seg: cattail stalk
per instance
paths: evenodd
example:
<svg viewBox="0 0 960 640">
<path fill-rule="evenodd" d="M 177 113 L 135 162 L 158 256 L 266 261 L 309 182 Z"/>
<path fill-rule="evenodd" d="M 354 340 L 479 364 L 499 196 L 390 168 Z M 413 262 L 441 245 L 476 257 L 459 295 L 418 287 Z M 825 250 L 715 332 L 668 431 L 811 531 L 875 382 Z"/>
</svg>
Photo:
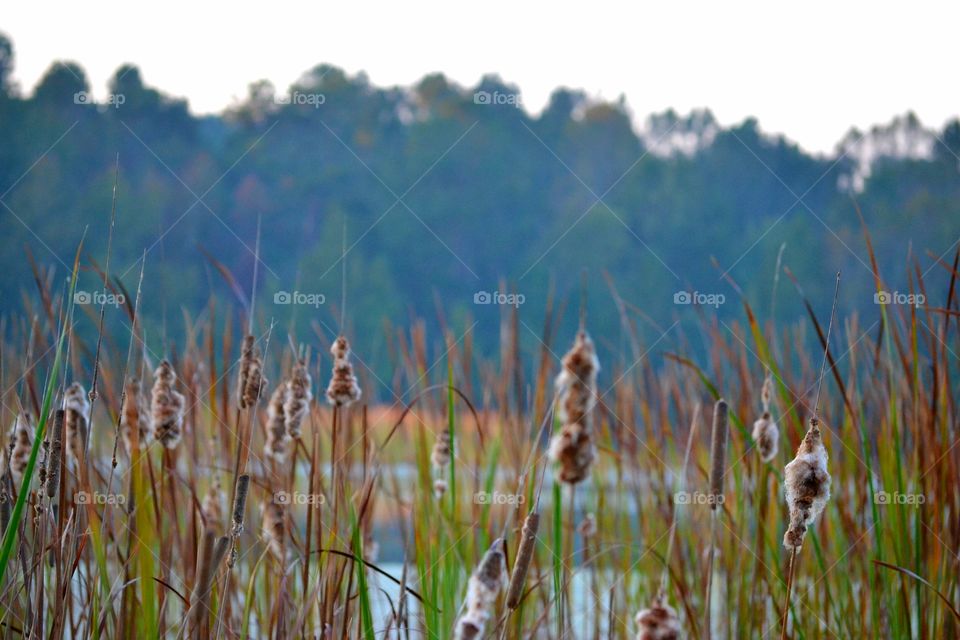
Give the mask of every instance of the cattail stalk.
<svg viewBox="0 0 960 640">
<path fill-rule="evenodd" d="M 521 537 L 513 569 L 511 574 L 507 592 L 506 605 L 509 610 L 515 610 L 519 605 L 523 592 L 529 568 L 533 560 L 540 520 L 540 514 L 534 510 L 527 515 L 522 526 Z"/>
<path fill-rule="evenodd" d="M 711 437 L 711 458 L 710 491 L 709 499 L 711 511 L 711 523 L 710 546 L 708 554 L 708 560 L 705 603 L 705 636 L 708 640 L 711 636 L 711 612 L 713 573 L 717 532 L 718 508 L 724 502 L 723 483 L 725 472 L 726 452 L 729 426 L 728 421 L 728 406 L 724 399 L 719 399 L 715 405 L 714 410 Z"/>
</svg>

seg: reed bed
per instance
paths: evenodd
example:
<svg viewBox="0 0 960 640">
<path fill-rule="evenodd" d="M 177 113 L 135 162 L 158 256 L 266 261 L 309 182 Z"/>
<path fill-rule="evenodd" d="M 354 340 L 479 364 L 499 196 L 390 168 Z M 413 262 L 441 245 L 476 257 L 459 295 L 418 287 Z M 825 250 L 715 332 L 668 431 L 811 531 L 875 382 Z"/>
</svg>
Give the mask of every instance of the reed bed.
<svg viewBox="0 0 960 640">
<path fill-rule="evenodd" d="M 0 633 L 1 637 L 188 638 L 709 638 L 958 637 L 960 630 L 960 456 L 957 401 L 960 324 L 955 286 L 960 252 L 926 279 L 911 266 L 914 287 L 929 300 L 921 307 L 879 306 L 873 317 L 838 316 L 833 327 L 814 311 L 830 301 L 804 301 L 810 317 L 782 327 L 762 317 L 743 298 L 741 319 L 726 323 L 701 312 L 696 328 L 708 350 L 699 356 L 683 330 L 650 351 L 637 327 L 645 316 L 608 289 L 623 314 L 622 336 L 590 336 L 582 323 L 577 335 L 561 335 L 562 304 L 547 307 L 543 332 L 522 350 L 515 309 L 505 309 L 499 358 L 477 357 L 471 334 L 449 328 L 429 336 L 424 323 L 387 330 L 395 374 L 386 385 L 351 351 L 348 317 L 335 334 L 281 335 L 269 318 L 212 299 L 200 318 L 184 313 L 184 344 L 148 342 L 138 312 L 141 290 L 117 312 L 126 334 L 99 336 L 97 311 L 73 306 L 71 292 L 53 287 L 53 272 L 37 268 L 37 290 L 24 293 L 22 310 L 4 315 L 1 372 L 4 432 L 0 504 Z"/>
</svg>

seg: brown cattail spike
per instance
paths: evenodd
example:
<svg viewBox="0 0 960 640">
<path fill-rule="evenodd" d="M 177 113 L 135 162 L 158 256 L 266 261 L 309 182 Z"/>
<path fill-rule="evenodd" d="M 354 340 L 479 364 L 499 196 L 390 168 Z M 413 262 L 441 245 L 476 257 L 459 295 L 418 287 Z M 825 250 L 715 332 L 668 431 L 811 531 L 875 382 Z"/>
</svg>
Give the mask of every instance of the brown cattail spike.
<svg viewBox="0 0 960 640">
<path fill-rule="evenodd" d="M 245 409 L 255 405 L 261 396 L 267 384 L 267 380 L 263 375 L 263 363 L 259 348 L 257 348 L 254 335 L 246 335 L 243 342 L 237 392 L 239 409 Z"/>
<path fill-rule="evenodd" d="M 166 449 L 173 449 L 177 447 L 181 439 L 185 404 L 185 397 L 175 389 L 176 377 L 171 364 L 163 359 L 155 371 L 155 379 L 152 391 L 151 409 L 154 428 L 154 436 Z"/>
<path fill-rule="evenodd" d="M 725 464 L 728 433 L 728 404 L 722 399 L 715 404 L 711 440 L 710 508 L 716 510 L 718 505 L 722 504 L 724 499 L 723 490 L 723 482 L 725 474 Z"/>
<path fill-rule="evenodd" d="M 784 482 L 786 498 L 790 514 L 790 525 L 784 537 L 784 547 L 795 550 L 801 547 L 806 532 L 823 511 L 830 497 L 831 479 L 827 469 L 828 457 L 823 441 L 819 420 L 813 417 L 810 421 L 808 431 L 800 445 L 794 460 L 787 464 L 784 470 Z"/>
<path fill-rule="evenodd" d="M 533 560 L 540 518 L 539 512 L 532 512 L 527 515 L 522 528 L 521 538 L 507 592 L 506 603 L 508 609 L 513 610 L 518 607 L 522 596 L 527 574 Z"/>
<path fill-rule="evenodd" d="M 142 392 L 142 386 L 139 378 L 132 378 L 125 387 L 121 413 L 121 433 L 128 456 L 132 455 L 135 440 L 141 449 L 149 445 L 152 436 L 151 415 L 146 406 L 145 399 Z"/>
<path fill-rule="evenodd" d="M 578 334 L 574 345 L 562 360 L 562 369 L 556 380 L 558 399 L 558 417 L 562 424 L 561 430 L 552 437 L 549 452 L 550 458 L 557 466 L 557 476 L 560 482 L 572 484 L 579 483 L 587 477 L 595 457 L 592 429 L 592 411 L 596 403 L 597 394 L 596 383 L 599 364 L 593 343 L 587 333 L 581 330 Z"/>
<path fill-rule="evenodd" d="M 46 493 L 47 497 L 52 499 L 56 494 L 60 480 L 60 472 L 63 450 L 63 443 L 65 424 L 65 411 L 61 410 L 55 412 L 52 430 L 47 477 L 45 482 L 46 486 Z"/>
<path fill-rule="evenodd" d="M 238 476 L 236 483 L 236 489 L 234 503 L 232 506 L 232 523 L 233 527 L 232 532 L 235 537 L 243 531 L 245 508 L 249 488 L 250 476 L 246 474 Z"/>
<path fill-rule="evenodd" d="M 65 435 L 69 454 L 76 460 L 81 460 L 84 454 L 88 433 L 90 402 L 82 385 L 78 382 L 74 382 L 65 391 L 63 405 L 65 412 Z"/>
</svg>

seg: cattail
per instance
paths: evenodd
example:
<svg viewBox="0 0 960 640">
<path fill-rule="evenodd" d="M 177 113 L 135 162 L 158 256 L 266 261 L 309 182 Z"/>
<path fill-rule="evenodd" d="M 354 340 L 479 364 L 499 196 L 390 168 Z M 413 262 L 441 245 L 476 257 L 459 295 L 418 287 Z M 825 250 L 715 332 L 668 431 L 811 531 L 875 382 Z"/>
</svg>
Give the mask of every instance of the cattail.
<svg viewBox="0 0 960 640">
<path fill-rule="evenodd" d="M 451 434 L 448 428 L 444 428 L 438 435 L 431 453 L 431 461 L 437 478 L 434 483 L 434 490 L 435 496 L 439 499 L 443 496 L 447 488 L 447 483 L 445 477 L 446 468 L 450 461 L 452 452 Z"/>
<path fill-rule="evenodd" d="M 344 336 L 339 336 L 334 342 L 330 351 L 334 358 L 333 374 L 326 391 L 326 395 L 329 403 L 339 407 L 347 407 L 359 400 L 361 396 L 361 391 L 349 360 L 350 352 L 349 344 Z"/>
<path fill-rule="evenodd" d="M 22 411 L 17 417 L 11 430 L 11 441 L 9 455 L 9 469 L 15 483 L 18 487 L 21 482 L 29 460 L 35 428 L 32 415 L 26 411 Z"/>
<path fill-rule="evenodd" d="M 79 461 L 83 456 L 88 435 L 89 415 L 91 406 L 83 386 L 78 382 L 73 382 L 65 391 L 63 402 L 63 408 L 65 412 L 65 432 L 68 451 L 73 458 Z"/>
<path fill-rule="evenodd" d="M 505 559 L 502 540 L 497 538 L 486 553 L 469 580 L 465 607 L 466 611 L 457 622 L 456 635 L 457 639 L 476 638 L 481 636 L 486 623 L 493 613 L 496 600 L 503 586 L 505 569 Z"/>
<path fill-rule="evenodd" d="M 640 611 L 636 616 L 635 620 L 639 628 L 636 640 L 678 640 L 681 636 L 681 629 L 679 619 L 675 610 L 659 598 L 656 598 L 649 608 Z"/>
<path fill-rule="evenodd" d="M 284 540 L 286 531 L 285 518 L 285 510 L 284 505 L 271 498 L 263 503 L 262 533 L 271 552 L 278 561 L 283 562 L 285 558 L 284 555 Z"/>
<path fill-rule="evenodd" d="M 208 527 L 203 533 L 197 555 L 196 582 L 191 597 L 186 626 L 191 636 L 202 637 L 207 634 L 210 616 L 210 596 L 216 575 L 228 547 L 229 539 L 224 536 L 216 539 L 213 532 Z"/>
<path fill-rule="evenodd" d="M 49 455 L 48 472 L 45 480 L 47 497 L 52 499 L 56 494 L 60 480 L 60 469 L 63 451 L 63 441 L 65 425 L 65 411 L 61 410 L 56 410 L 54 417 Z"/>
<path fill-rule="evenodd" d="M 313 397 L 311 389 L 312 380 L 308 370 L 308 363 L 301 358 L 292 368 L 290 380 L 286 384 L 287 391 L 283 409 L 287 435 L 295 439 L 300 437 L 302 424 L 309 412 L 310 404 Z M 359 398 L 359 388 L 357 388 L 357 398 Z"/>
<path fill-rule="evenodd" d="M 152 390 L 152 401 L 151 406 L 155 437 L 166 449 L 175 449 L 179 443 L 181 437 L 185 400 L 184 396 L 174 388 L 176 377 L 170 362 L 163 359 L 155 371 L 155 380 Z"/>
<path fill-rule="evenodd" d="M 725 472 L 725 463 L 728 434 L 728 404 L 721 398 L 715 405 L 711 438 L 711 450 L 710 501 L 711 509 L 716 510 L 719 504 L 723 504 L 723 483 Z"/>
<path fill-rule="evenodd" d="M 755 442 L 762 462 L 767 463 L 773 460 L 778 451 L 779 430 L 769 411 L 764 411 L 761 417 L 755 421 L 753 428 L 752 436 Z"/>
<path fill-rule="evenodd" d="M 790 525 L 784 537 L 784 545 L 787 549 L 796 550 L 801 546 L 807 530 L 823 511 L 830 497 L 831 479 L 827 469 L 828 456 L 823 441 L 818 418 L 811 418 L 809 425 L 809 429 L 800 445 L 794 460 L 787 464 L 784 470 L 784 482 L 786 498 L 790 514 Z"/>
<path fill-rule="evenodd" d="M 249 487 L 250 475 L 244 474 L 238 477 L 236 483 L 236 491 L 232 508 L 232 534 L 237 537 L 243 530 L 245 510 L 245 506 Z"/>
<path fill-rule="evenodd" d="M 245 409 L 255 405 L 263 393 L 268 381 L 263 375 L 263 363 L 259 348 L 256 345 L 254 335 L 246 335 L 243 342 L 237 393 L 239 409 Z"/>
<path fill-rule="evenodd" d="M 762 462 L 767 463 L 773 460 L 778 450 L 779 432 L 778 427 L 769 410 L 772 397 L 773 378 L 768 372 L 763 384 L 761 392 L 761 399 L 763 410 L 761 417 L 754 422 L 752 435 Z"/>
<path fill-rule="evenodd" d="M 558 396 L 558 417 L 562 424 L 561 430 L 551 440 L 549 452 L 550 458 L 557 466 L 557 477 L 562 482 L 572 484 L 578 483 L 588 477 L 595 455 L 592 433 L 592 410 L 596 403 L 597 394 L 596 383 L 599 364 L 593 343 L 585 331 L 580 330 L 573 347 L 562 359 L 562 369 L 555 382 Z"/>
<path fill-rule="evenodd" d="M 596 519 L 593 513 L 588 513 L 578 525 L 578 531 L 584 539 L 589 539 L 595 536 L 598 530 L 597 527 Z"/>
<path fill-rule="evenodd" d="M 141 381 L 137 378 L 132 378 L 125 388 L 123 403 L 121 410 L 121 432 L 126 450 L 128 455 L 132 455 L 134 448 L 134 433 L 136 433 L 136 441 L 141 449 L 148 445 L 152 436 L 151 429 L 150 416 L 142 390 Z"/>
<path fill-rule="evenodd" d="M 222 493 L 219 479 L 216 475 L 209 487 L 201 505 L 201 510 L 204 520 L 208 526 L 215 522 L 220 522 L 223 516 L 222 507 Z"/>
<path fill-rule="evenodd" d="M 521 538 L 509 583 L 506 600 L 506 606 L 511 610 L 516 609 L 519 605 L 522 596 L 527 574 L 533 560 L 540 518 L 539 512 L 530 512 L 525 519 L 521 533 Z"/>
<path fill-rule="evenodd" d="M 282 382 L 276 388 L 270 398 L 267 409 L 267 435 L 264 450 L 266 456 L 282 463 L 286 456 L 288 439 L 285 416 L 285 403 L 288 393 L 288 385 Z"/>
</svg>

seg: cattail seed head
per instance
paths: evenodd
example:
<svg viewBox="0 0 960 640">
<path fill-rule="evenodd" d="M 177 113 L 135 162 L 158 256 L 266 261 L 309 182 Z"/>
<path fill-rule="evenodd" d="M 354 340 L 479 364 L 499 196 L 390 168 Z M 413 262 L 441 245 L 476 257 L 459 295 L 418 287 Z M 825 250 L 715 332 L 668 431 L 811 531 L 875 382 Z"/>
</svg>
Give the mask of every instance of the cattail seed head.
<svg viewBox="0 0 960 640">
<path fill-rule="evenodd" d="M 456 629 L 456 637 L 461 638 L 479 637 L 487 620 L 492 616 L 498 595 L 503 587 L 506 562 L 501 539 L 496 539 L 484 556 L 469 580 L 464 614 L 458 621 Z"/>
<path fill-rule="evenodd" d="M 32 415 L 26 411 L 22 411 L 17 417 L 11 430 L 11 441 L 9 455 L 9 469 L 13 478 L 15 485 L 19 486 L 22 481 L 23 475 L 29 461 L 35 429 Z"/>
<path fill-rule="evenodd" d="M 288 385 L 282 382 L 276 388 L 272 394 L 267 407 L 267 422 L 266 427 L 267 435 L 264 447 L 264 452 L 267 457 L 281 463 L 285 460 L 289 438 L 287 431 L 285 415 L 285 404 L 288 393 Z"/>
<path fill-rule="evenodd" d="M 331 353 L 335 359 L 332 370 L 332 376 L 326 391 L 326 396 L 330 404 L 340 407 L 347 407 L 359 400 L 362 394 L 352 367 L 349 361 L 350 351 L 349 344 L 344 336 L 339 336 L 334 342 L 331 348 Z"/>
<path fill-rule="evenodd" d="M 725 473 L 725 464 L 728 433 L 728 405 L 722 398 L 715 405 L 711 438 L 711 464 L 710 487 L 711 499 L 710 503 L 711 509 L 716 510 L 719 504 L 723 503 L 723 481 Z"/>
<path fill-rule="evenodd" d="M 798 449 L 796 456 L 784 469 L 784 483 L 786 499 L 790 514 L 790 523 L 784 538 L 784 547 L 794 550 L 801 546 L 807 530 L 815 521 L 823 511 L 830 497 L 831 479 L 827 469 L 828 457 L 817 418 L 811 418 L 808 431 Z"/>
<path fill-rule="evenodd" d="M 222 502 L 222 493 L 219 478 L 215 476 L 213 481 L 210 485 L 201 505 L 201 511 L 205 522 L 208 527 L 214 523 L 221 522 L 223 517 Z"/>
<path fill-rule="evenodd" d="M 525 519 L 521 533 L 521 538 L 517 553 L 516 560 L 511 574 L 507 593 L 506 602 L 508 609 L 512 610 L 518 607 L 522 596 L 527 574 L 533 559 L 540 519 L 539 512 L 530 512 Z"/>
<path fill-rule="evenodd" d="M 284 544 L 286 529 L 284 505 L 270 498 L 263 503 L 262 534 L 271 552 L 279 562 L 285 561 Z"/>
<path fill-rule="evenodd" d="M 126 384 L 121 411 L 121 433 L 128 456 L 132 455 L 136 433 L 137 446 L 142 449 L 149 445 L 152 434 L 151 416 L 146 404 L 142 388 L 141 381 L 137 378 L 133 378 Z"/>
<path fill-rule="evenodd" d="M 152 389 L 151 410 L 154 429 L 154 436 L 166 449 L 173 449 L 177 447 L 181 439 L 185 402 L 184 396 L 175 389 L 176 377 L 171 364 L 166 360 L 162 360 L 155 371 L 155 381 Z"/>
<path fill-rule="evenodd" d="M 678 640 L 681 636 L 681 629 L 679 619 L 675 610 L 666 603 L 657 598 L 653 602 L 649 608 L 640 611 L 636 616 L 635 620 L 639 628 L 636 640 Z"/>
<path fill-rule="evenodd" d="M 246 335 L 243 341 L 237 392 L 239 409 L 245 409 L 255 405 L 263 393 L 268 381 L 263 375 L 263 362 L 260 351 L 257 346 L 253 335 Z"/>
<path fill-rule="evenodd" d="M 587 333 L 581 330 L 577 335 L 574 345 L 562 358 L 562 368 L 555 382 L 558 398 L 558 417 L 562 424 L 560 431 L 555 434 L 551 440 L 549 451 L 550 458 L 557 466 L 558 481 L 575 485 L 588 477 L 595 455 L 592 433 L 592 411 L 596 403 L 597 394 L 596 383 L 599 364 L 593 343 Z"/>
<path fill-rule="evenodd" d="M 284 407 L 284 415 L 287 435 L 295 439 L 300 437 L 303 422 L 309 412 L 312 395 L 312 381 L 308 368 L 308 363 L 303 359 L 299 359 L 292 369 L 290 379 L 286 385 L 287 389 Z M 359 398 L 359 388 L 356 396 Z"/>
<path fill-rule="evenodd" d="M 778 450 L 779 432 L 777 424 L 773 419 L 769 411 L 764 411 L 763 415 L 754 423 L 752 436 L 756 444 L 759 455 L 762 462 L 767 463 L 773 460 L 776 455 Z"/>
<path fill-rule="evenodd" d="M 434 468 L 438 470 L 442 470 L 449 464 L 451 456 L 451 435 L 449 429 L 444 429 L 438 434 L 431 453 L 431 461 Z"/>
<path fill-rule="evenodd" d="M 437 478 L 433 483 L 434 495 L 436 499 L 442 498 L 448 488 L 448 484 L 446 480 L 441 478 Z"/>
<path fill-rule="evenodd" d="M 49 453 L 48 472 L 45 480 L 47 497 L 52 499 L 56 494 L 60 480 L 60 469 L 63 451 L 63 443 L 65 424 L 65 410 L 56 410 L 52 427 L 51 443 Z"/>
<path fill-rule="evenodd" d="M 85 451 L 85 445 L 88 435 L 90 403 L 83 386 L 78 382 L 73 382 L 65 391 L 63 402 L 63 408 L 65 412 L 65 435 L 69 454 L 78 461 L 82 459 Z"/>
<path fill-rule="evenodd" d="M 773 393 L 773 377 L 768 373 L 762 386 L 761 393 L 761 400 L 764 413 L 769 411 Z"/>
</svg>

